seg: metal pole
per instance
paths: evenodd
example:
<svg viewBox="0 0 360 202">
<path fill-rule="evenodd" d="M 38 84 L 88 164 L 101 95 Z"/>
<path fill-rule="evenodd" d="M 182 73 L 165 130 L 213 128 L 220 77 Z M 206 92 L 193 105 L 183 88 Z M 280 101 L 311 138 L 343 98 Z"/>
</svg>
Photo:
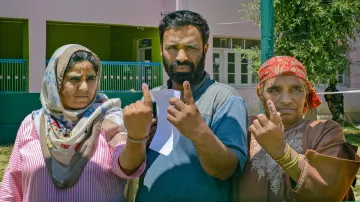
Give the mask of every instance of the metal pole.
<svg viewBox="0 0 360 202">
<path fill-rule="evenodd" d="M 271 58 L 274 54 L 274 17 L 273 4 L 273 0 L 261 0 L 260 5 L 261 28 L 261 64 L 262 64 L 267 60 Z M 264 113 L 264 109 L 263 108 L 262 103 L 260 103 L 259 111 L 260 113 Z"/>
<path fill-rule="evenodd" d="M 273 4 L 273 0 L 261 0 L 260 8 L 261 16 L 261 63 L 263 63 L 274 55 L 274 17 Z"/>
</svg>

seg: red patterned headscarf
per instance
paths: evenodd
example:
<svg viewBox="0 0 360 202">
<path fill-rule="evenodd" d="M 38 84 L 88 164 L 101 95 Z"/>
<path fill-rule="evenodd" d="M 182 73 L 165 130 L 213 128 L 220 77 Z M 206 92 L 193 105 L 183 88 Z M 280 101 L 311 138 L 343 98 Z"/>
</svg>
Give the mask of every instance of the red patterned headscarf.
<svg viewBox="0 0 360 202">
<path fill-rule="evenodd" d="M 303 64 L 294 58 L 289 56 L 275 56 L 264 63 L 260 68 L 258 72 L 258 75 L 260 83 L 257 88 L 257 93 L 260 98 L 261 84 L 267 80 L 279 76 L 295 76 L 305 81 L 306 85 L 308 89 L 309 93 L 307 101 L 308 107 L 313 109 L 317 107 L 321 104 L 321 100 L 320 100 L 311 83 L 308 81 L 306 69 Z"/>
</svg>

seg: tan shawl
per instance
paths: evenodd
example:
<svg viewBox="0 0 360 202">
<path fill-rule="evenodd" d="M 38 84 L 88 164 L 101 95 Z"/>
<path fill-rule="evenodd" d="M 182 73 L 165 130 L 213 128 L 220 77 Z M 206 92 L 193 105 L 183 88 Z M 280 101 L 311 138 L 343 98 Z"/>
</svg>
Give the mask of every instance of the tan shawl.
<svg viewBox="0 0 360 202">
<path fill-rule="evenodd" d="M 286 134 L 292 137 L 285 137 L 290 146 L 299 153 L 304 154 L 309 160 L 308 175 L 304 185 L 296 195 L 292 190 L 297 183 L 282 171 L 280 175 L 273 174 L 277 171 L 271 162 L 264 157 L 262 166 L 257 166 L 261 161 L 257 160 L 256 156 L 261 152 L 255 139 L 249 134 L 249 158 L 241 177 L 235 181 L 235 188 L 234 192 L 236 201 L 332 201 L 351 200 L 355 198 L 350 187 L 360 166 L 360 159 L 351 146 L 345 143 L 345 139 L 340 125 L 333 121 L 307 121 L 300 127 L 290 133 Z M 279 182 L 279 184 L 273 182 L 275 181 Z M 270 172 L 272 168 L 274 172 Z M 270 175 L 277 175 L 275 177 Z"/>
</svg>

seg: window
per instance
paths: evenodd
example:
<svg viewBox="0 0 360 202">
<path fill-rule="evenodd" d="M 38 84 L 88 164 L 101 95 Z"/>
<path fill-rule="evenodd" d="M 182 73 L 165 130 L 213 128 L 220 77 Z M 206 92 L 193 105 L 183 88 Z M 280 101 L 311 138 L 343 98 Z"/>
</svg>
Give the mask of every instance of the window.
<svg viewBox="0 0 360 202">
<path fill-rule="evenodd" d="M 257 46 L 258 47 L 260 48 L 261 47 L 261 43 L 260 40 L 245 40 L 245 47 L 246 49 L 250 49 Z"/>
<path fill-rule="evenodd" d="M 241 55 L 241 84 L 247 84 L 248 82 L 248 59 L 245 57 L 247 56 Z"/>
<path fill-rule="evenodd" d="M 230 84 L 234 84 L 235 82 L 235 53 L 228 53 L 228 58 L 227 62 L 228 61 L 227 65 L 228 69 L 227 68 L 228 78 L 228 83 Z"/>
<path fill-rule="evenodd" d="M 337 78 L 338 84 L 337 82 L 337 87 L 348 87 L 347 80 L 348 82 L 349 76 L 345 73 L 341 74 L 338 74 L 336 78 Z M 329 78 L 328 80 L 322 83 L 316 84 L 319 86 L 317 87 L 326 88 L 329 86 L 330 80 Z"/>
<path fill-rule="evenodd" d="M 220 82 L 220 74 L 219 76 L 220 72 L 220 53 L 213 53 L 213 79 L 216 81 Z"/>
<path fill-rule="evenodd" d="M 231 46 L 231 39 L 229 38 L 213 38 L 213 47 L 218 48 L 230 48 Z"/>
<path fill-rule="evenodd" d="M 244 48 L 245 47 L 244 40 L 245 39 L 232 39 L 232 48 L 238 48 L 239 47 Z"/>
<path fill-rule="evenodd" d="M 341 75 L 337 75 L 338 85 L 341 86 L 345 86 L 346 85 L 345 80 L 345 74 L 339 74 Z"/>
<path fill-rule="evenodd" d="M 219 57 L 220 65 L 218 69 L 214 70 L 214 77 L 215 81 L 218 77 L 220 82 L 226 83 L 235 87 L 247 86 L 251 86 L 252 84 L 252 76 L 251 61 L 245 56 L 239 56 L 241 55 L 234 50 L 230 49 L 229 50 L 225 50 L 222 52 L 217 50 L 214 56 Z M 224 60 L 220 60 L 224 51 L 225 56 Z M 223 61 L 223 63 L 225 68 L 221 68 L 221 65 Z M 220 79 L 223 78 L 224 80 Z"/>
<path fill-rule="evenodd" d="M 260 40 L 252 40 L 237 38 L 219 38 L 213 37 L 213 79 L 220 82 L 227 83 L 234 86 L 251 86 L 258 83 L 257 72 L 252 72 L 252 62 L 244 55 L 239 55 L 235 50 L 235 48 L 239 47 L 248 49 L 257 46 L 260 48 Z"/>
<path fill-rule="evenodd" d="M 138 49 L 138 53 L 137 51 L 138 57 L 138 61 L 140 62 L 151 61 L 152 59 L 152 44 L 151 39 L 140 39 L 137 41 Z"/>
</svg>

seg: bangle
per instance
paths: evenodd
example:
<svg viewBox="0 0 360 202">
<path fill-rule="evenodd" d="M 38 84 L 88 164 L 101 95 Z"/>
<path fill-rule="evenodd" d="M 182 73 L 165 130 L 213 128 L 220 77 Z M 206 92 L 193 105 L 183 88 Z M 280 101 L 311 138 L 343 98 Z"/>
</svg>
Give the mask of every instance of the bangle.
<svg viewBox="0 0 360 202">
<path fill-rule="evenodd" d="M 136 143 L 143 143 L 147 141 L 150 135 L 149 135 L 145 138 L 141 140 L 135 140 L 129 137 L 131 136 L 127 135 L 127 137 L 131 142 Z"/>
<path fill-rule="evenodd" d="M 301 155 L 305 161 L 305 163 L 304 167 L 301 172 L 299 179 L 296 186 L 293 190 L 293 192 L 297 193 L 297 191 L 298 193 L 304 184 L 308 174 L 308 164 L 309 166 L 308 159 L 303 155 Z"/>
<path fill-rule="evenodd" d="M 286 160 L 290 157 L 291 151 L 290 147 L 287 143 L 286 146 L 287 150 L 284 156 L 280 159 L 274 160 L 279 163 L 280 163 Z"/>
<path fill-rule="evenodd" d="M 291 169 L 293 167 L 298 163 L 299 155 L 300 154 L 297 154 L 294 159 L 289 162 L 288 163 L 283 165 L 284 169 L 287 170 Z"/>
</svg>

